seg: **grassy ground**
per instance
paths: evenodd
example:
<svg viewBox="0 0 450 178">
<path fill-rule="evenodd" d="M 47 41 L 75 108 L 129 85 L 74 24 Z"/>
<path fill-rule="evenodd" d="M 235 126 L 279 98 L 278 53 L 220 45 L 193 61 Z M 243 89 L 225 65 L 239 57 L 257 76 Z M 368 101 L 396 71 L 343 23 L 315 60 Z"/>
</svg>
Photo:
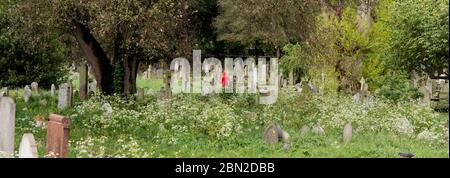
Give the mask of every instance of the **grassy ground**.
<svg viewBox="0 0 450 178">
<path fill-rule="evenodd" d="M 152 136 L 152 132 L 150 129 L 136 132 L 130 135 L 126 133 L 115 135 L 101 143 L 87 143 L 84 145 L 97 144 L 94 148 L 100 150 L 106 155 L 111 154 L 118 155 L 122 154 L 127 157 L 133 156 L 132 151 L 137 149 L 141 152 L 148 153 L 147 157 L 229 157 L 233 158 L 240 157 L 266 157 L 321 158 L 361 157 L 380 158 L 398 158 L 398 152 L 413 152 L 420 158 L 449 158 L 449 152 L 448 144 L 444 144 L 428 141 L 418 141 L 417 139 L 402 135 L 396 135 L 381 133 L 374 134 L 370 133 L 365 134 L 359 133 L 355 134 L 351 143 L 343 145 L 341 132 L 336 130 L 327 131 L 325 136 L 318 136 L 310 135 L 304 138 L 300 138 L 299 131 L 294 129 L 288 130 L 292 138 L 292 148 L 288 151 L 284 150 L 282 144 L 268 145 L 263 143 L 261 136 L 261 130 L 257 132 L 248 132 L 236 142 L 232 143 L 211 143 L 208 138 L 200 136 L 193 138 L 182 138 L 175 145 L 157 143 Z M 57 101 L 55 97 L 49 96 L 48 91 L 43 91 L 41 98 L 33 97 L 28 103 L 24 103 L 21 89 L 17 95 L 15 90 L 11 90 L 10 94 L 14 99 L 16 103 L 16 135 L 15 150 L 18 150 L 21 138 L 24 133 L 33 133 L 37 142 L 39 155 L 43 158 L 45 151 L 45 147 L 46 129 L 33 126 L 35 116 L 47 117 L 51 113 L 57 113 L 64 115 L 71 116 L 74 112 L 73 108 L 69 109 L 59 110 L 56 106 Z M 86 139 L 92 137 L 92 132 L 83 125 L 78 122 L 73 122 L 70 131 L 70 138 L 69 157 L 84 157 L 79 150 L 70 149 L 78 142 L 87 142 Z M 138 87 L 155 90 L 158 90 L 163 81 L 158 79 L 146 80 L 138 77 Z M 441 113 L 439 119 L 448 120 L 448 113 Z M 123 138 L 127 138 L 133 136 L 133 141 L 119 141 Z M 40 101 L 46 99 L 46 104 L 44 107 Z M 90 119 L 88 114 L 81 119 Z M 133 145 L 134 141 L 138 142 L 139 146 Z M 78 102 L 78 98 L 76 96 L 73 101 Z"/>
</svg>

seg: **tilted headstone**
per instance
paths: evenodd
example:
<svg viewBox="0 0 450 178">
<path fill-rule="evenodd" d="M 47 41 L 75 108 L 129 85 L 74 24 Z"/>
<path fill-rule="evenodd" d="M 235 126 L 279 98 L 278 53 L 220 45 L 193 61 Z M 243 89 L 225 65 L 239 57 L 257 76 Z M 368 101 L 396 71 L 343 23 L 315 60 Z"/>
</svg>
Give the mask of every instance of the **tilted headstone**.
<svg viewBox="0 0 450 178">
<path fill-rule="evenodd" d="M 67 157 L 68 149 L 69 131 L 70 121 L 67 117 L 54 114 L 49 115 L 49 120 L 47 128 L 47 132 L 46 153 L 47 155 L 51 155 L 53 157 L 65 158 Z"/>
<path fill-rule="evenodd" d="M 32 94 L 32 92 L 29 86 L 27 84 L 24 88 L 24 92 L 23 97 L 25 102 L 28 102 Z"/>
<path fill-rule="evenodd" d="M 37 147 L 33 134 L 29 133 L 25 133 L 22 138 L 19 149 L 19 158 L 38 158 L 38 154 Z"/>
<path fill-rule="evenodd" d="M 55 96 L 56 88 L 54 84 L 51 85 L 51 89 L 50 93 L 53 98 Z"/>
<path fill-rule="evenodd" d="M 347 144 L 348 143 L 351 141 L 352 137 L 353 128 L 351 124 L 352 123 L 349 123 L 345 125 L 343 131 L 343 142 Z"/>
<path fill-rule="evenodd" d="M 82 63 L 79 68 L 79 75 L 80 79 L 79 80 L 79 96 L 82 101 L 87 99 L 88 97 L 88 67 L 86 63 Z"/>
<path fill-rule="evenodd" d="M 31 84 L 31 88 L 34 93 L 37 94 L 39 93 L 38 84 L 37 82 L 32 82 Z"/>
<path fill-rule="evenodd" d="M 16 107 L 14 102 L 12 98 L 10 97 L 0 97 L 0 152 L 4 152 L 6 153 L 8 157 L 13 157 L 14 151 L 14 144 L 15 124 L 15 117 Z"/>
<path fill-rule="evenodd" d="M 276 123 L 272 123 L 265 129 L 263 137 L 264 141 L 269 144 L 277 143 L 277 142 L 281 141 L 284 143 L 289 145 L 289 149 L 290 147 L 290 136 L 286 131 L 282 129 L 280 125 Z"/>
<path fill-rule="evenodd" d="M 280 128 L 277 124 L 273 123 L 272 123 L 265 129 L 263 137 L 264 141 L 269 144 L 277 143 L 279 141 L 280 133 Z"/>
</svg>

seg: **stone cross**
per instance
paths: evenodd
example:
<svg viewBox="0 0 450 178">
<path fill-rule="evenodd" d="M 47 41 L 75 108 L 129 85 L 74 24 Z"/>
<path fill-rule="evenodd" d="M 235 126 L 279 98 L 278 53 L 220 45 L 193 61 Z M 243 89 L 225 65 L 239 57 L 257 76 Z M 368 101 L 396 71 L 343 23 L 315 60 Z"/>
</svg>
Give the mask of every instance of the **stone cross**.
<svg viewBox="0 0 450 178">
<path fill-rule="evenodd" d="M 49 120 L 47 128 L 46 154 L 57 157 L 62 158 L 66 158 L 67 156 L 68 149 L 69 131 L 70 122 L 69 118 L 68 118 L 64 116 L 53 114 L 49 115 Z"/>
<path fill-rule="evenodd" d="M 360 81 L 361 86 L 360 90 L 363 91 L 365 90 L 365 82 L 366 82 L 363 76 Z"/>
<path fill-rule="evenodd" d="M 79 96 L 82 101 L 87 99 L 88 97 L 88 67 L 86 63 L 82 63 L 79 67 L 79 78 L 80 76 L 79 83 Z"/>
<path fill-rule="evenodd" d="M 29 133 L 25 133 L 22 138 L 19 149 L 19 158 L 38 158 L 37 144 L 36 143 L 33 134 Z"/>
<path fill-rule="evenodd" d="M 15 125 L 15 117 L 16 107 L 14 102 L 12 98 L 10 97 L 0 97 L 0 152 L 5 152 L 8 156 L 9 157 L 13 157 L 14 151 L 14 145 Z"/>
<path fill-rule="evenodd" d="M 50 92 L 52 97 L 55 96 L 56 88 L 54 84 L 52 84 L 51 87 L 51 91 Z"/>
<path fill-rule="evenodd" d="M 30 97 L 31 97 L 32 93 L 32 92 L 29 86 L 27 84 L 24 88 L 24 95 L 23 95 L 25 103 L 26 102 L 28 102 Z"/>
</svg>

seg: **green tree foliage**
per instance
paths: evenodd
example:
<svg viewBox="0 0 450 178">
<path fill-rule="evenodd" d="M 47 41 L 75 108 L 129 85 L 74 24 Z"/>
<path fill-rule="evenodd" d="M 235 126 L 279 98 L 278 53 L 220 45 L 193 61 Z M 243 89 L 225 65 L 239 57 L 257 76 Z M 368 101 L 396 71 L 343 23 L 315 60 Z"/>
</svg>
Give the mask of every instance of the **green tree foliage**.
<svg viewBox="0 0 450 178">
<path fill-rule="evenodd" d="M 411 0 L 396 0 L 392 12 L 392 18 L 391 22 L 392 28 L 392 33 L 390 41 L 390 50 L 391 56 L 389 62 L 389 67 L 396 69 L 402 69 L 408 71 L 415 69 L 417 71 L 424 71 L 430 73 L 444 68 L 448 68 L 449 52 L 449 45 L 448 41 L 449 33 L 449 0 L 423 0 L 419 1 Z"/>
<path fill-rule="evenodd" d="M 288 0 L 284 1 L 272 0 L 218 0 L 220 14 L 215 20 L 214 26 L 218 29 L 217 30 L 219 40 L 224 40 L 257 46 L 258 48 L 258 44 L 266 44 L 273 48 L 279 48 L 290 42 L 293 43 L 303 41 L 308 37 L 310 31 L 314 29 L 314 24 L 315 16 L 318 12 L 318 2 L 310 0 Z"/>
<path fill-rule="evenodd" d="M 170 60 L 189 52 L 195 41 L 190 24 L 193 11 L 191 7 L 191 1 L 172 0 L 158 1 L 136 0 L 115 0 L 111 1 L 93 0 L 68 0 L 64 1 L 56 0 L 23 0 L 16 9 L 15 20 L 17 30 L 32 44 L 39 46 L 47 43 L 41 39 L 56 35 L 63 41 L 67 41 L 68 48 L 82 51 L 88 63 L 92 66 L 95 77 L 104 94 L 109 94 L 120 91 L 125 94 L 133 94 L 136 90 L 136 76 L 139 63 L 145 61 Z M 122 80 L 122 82 L 114 82 L 114 80 Z M 113 74 L 122 72 L 124 74 Z M 122 78 L 113 78 L 117 76 Z M 118 86 L 113 83 L 118 83 Z"/>
<path fill-rule="evenodd" d="M 32 81 L 38 82 L 41 87 L 49 87 L 53 83 L 57 84 L 64 79 L 65 74 L 67 74 L 67 62 L 66 58 L 69 57 L 69 53 L 65 48 L 61 48 L 62 45 L 59 41 L 50 39 L 51 38 L 43 39 L 48 44 L 44 46 L 34 46 L 22 38 L 21 34 L 15 31 L 12 27 L 14 24 L 11 18 L 11 11 L 16 5 L 17 1 L 7 0 L 9 1 L 3 1 L 0 5 L 0 85 L 10 87 L 22 87 L 25 85 L 30 85 Z"/>
</svg>

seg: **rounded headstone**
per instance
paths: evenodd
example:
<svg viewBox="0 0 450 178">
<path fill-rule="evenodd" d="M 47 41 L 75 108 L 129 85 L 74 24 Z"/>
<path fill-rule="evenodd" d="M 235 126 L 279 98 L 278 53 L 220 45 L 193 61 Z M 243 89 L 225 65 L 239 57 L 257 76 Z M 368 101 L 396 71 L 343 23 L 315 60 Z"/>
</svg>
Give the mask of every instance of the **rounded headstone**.
<svg viewBox="0 0 450 178">
<path fill-rule="evenodd" d="M 277 125 L 278 124 L 272 123 L 265 129 L 264 133 L 263 138 L 266 143 L 271 144 L 275 143 L 279 141 L 280 134 L 279 133 L 279 129 Z"/>
<path fill-rule="evenodd" d="M 29 133 L 27 133 L 23 135 L 20 145 L 19 150 L 19 158 L 38 158 L 37 146 L 34 138 L 33 134 Z"/>
</svg>

